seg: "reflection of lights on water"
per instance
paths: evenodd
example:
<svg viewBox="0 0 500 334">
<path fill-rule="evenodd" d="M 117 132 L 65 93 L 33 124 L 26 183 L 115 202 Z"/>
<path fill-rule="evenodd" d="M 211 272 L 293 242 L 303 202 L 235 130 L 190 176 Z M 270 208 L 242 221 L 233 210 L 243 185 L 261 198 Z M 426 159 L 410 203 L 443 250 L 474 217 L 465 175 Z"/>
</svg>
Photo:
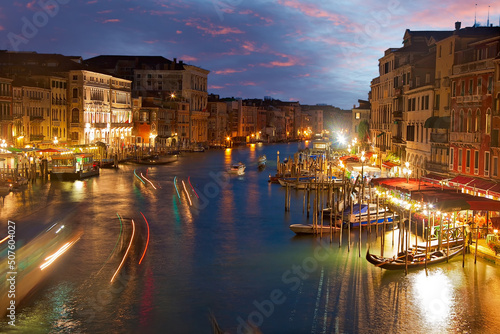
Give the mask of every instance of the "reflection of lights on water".
<svg viewBox="0 0 500 334">
<path fill-rule="evenodd" d="M 174 183 L 175 189 L 177 193 L 179 200 L 181 199 L 180 196 L 176 183 L 176 181 L 177 177 L 174 177 Z"/>
<path fill-rule="evenodd" d="M 451 288 L 451 283 L 449 277 L 440 270 L 431 273 L 427 276 L 424 270 L 414 276 L 415 295 L 425 320 L 434 324 L 438 324 L 439 322 L 446 323 L 452 312 L 452 304 L 453 302 Z"/>
<path fill-rule="evenodd" d="M 182 179 L 182 184 L 185 192 L 187 196 L 190 206 L 192 206 L 192 202 L 190 196 L 188 192 L 185 184 L 183 180 Z"/>
<path fill-rule="evenodd" d="M 78 180 L 74 182 L 74 185 L 77 190 L 82 190 L 84 187 L 84 183 L 85 182 L 81 181 Z"/>
<path fill-rule="evenodd" d="M 150 231 L 148 222 L 143 213 L 141 212 L 140 212 L 144 219 L 146 223 L 147 227 L 148 234 L 147 235 L 147 240 L 143 254 L 139 262 L 140 265 L 146 253 L 146 251 L 148 247 L 150 235 Z"/>
<path fill-rule="evenodd" d="M 197 197 L 198 199 L 199 197 L 197 193 L 191 183 L 190 178 L 191 177 L 188 177 L 188 181 L 193 191 Z"/>
<path fill-rule="evenodd" d="M 7 236 L 3 239 L 0 241 L 0 244 L 4 242 L 10 238 L 10 235 Z"/>
<path fill-rule="evenodd" d="M 141 174 L 140 174 L 143 179 L 144 179 L 153 186 L 154 189 L 157 189 L 151 181 L 142 174 L 142 171 Z"/>
<path fill-rule="evenodd" d="M 132 226 L 133 228 L 132 233 L 128 247 L 119 266 L 112 277 L 110 282 L 112 283 L 114 280 L 117 274 L 120 270 L 121 269 L 126 258 L 129 252 L 130 248 L 132 244 L 135 233 L 135 224 L 133 219 L 132 221 Z"/>
<path fill-rule="evenodd" d="M 62 225 L 55 233 L 57 234 L 58 233 L 66 226 Z"/>
<path fill-rule="evenodd" d="M 51 264 L 60 256 L 66 252 L 78 239 L 76 240 L 74 240 L 65 244 L 58 250 L 53 254 L 49 256 L 44 259 L 46 262 L 41 265 L 39 269 L 43 270 Z"/>
</svg>

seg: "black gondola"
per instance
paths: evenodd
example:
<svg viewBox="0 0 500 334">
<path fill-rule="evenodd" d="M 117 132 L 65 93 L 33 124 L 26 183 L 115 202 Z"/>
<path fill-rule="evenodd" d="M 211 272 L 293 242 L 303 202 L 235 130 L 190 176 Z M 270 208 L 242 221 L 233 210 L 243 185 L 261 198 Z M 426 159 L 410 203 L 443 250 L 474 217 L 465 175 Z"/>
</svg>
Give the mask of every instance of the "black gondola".
<svg viewBox="0 0 500 334">
<path fill-rule="evenodd" d="M 409 268 L 423 267 L 427 264 L 430 265 L 443 262 L 459 254 L 464 250 L 462 245 L 458 247 L 450 248 L 448 256 L 447 249 L 431 252 L 428 254 L 429 258 L 427 259 L 424 253 L 413 254 L 409 253 L 408 255 L 407 264 L 405 263 L 406 253 L 398 254 L 398 257 L 388 258 L 383 257 L 372 254 L 371 255 L 367 249 L 366 259 L 371 263 L 378 267 L 389 270 L 405 270 L 406 264 Z"/>
</svg>

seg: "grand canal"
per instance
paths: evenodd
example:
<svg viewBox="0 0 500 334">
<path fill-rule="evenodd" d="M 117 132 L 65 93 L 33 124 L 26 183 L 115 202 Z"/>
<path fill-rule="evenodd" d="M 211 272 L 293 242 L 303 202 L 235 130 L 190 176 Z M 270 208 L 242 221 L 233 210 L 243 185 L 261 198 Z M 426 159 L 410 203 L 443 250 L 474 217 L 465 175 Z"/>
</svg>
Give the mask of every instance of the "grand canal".
<svg viewBox="0 0 500 334">
<path fill-rule="evenodd" d="M 211 333 L 210 314 L 214 316 L 223 330 L 232 333 L 247 333 L 249 323 L 257 324 L 264 333 L 416 333 L 429 332 L 496 333 L 500 327 L 500 268 L 479 258 L 475 265 L 473 255 L 467 255 L 463 269 L 461 258 L 423 270 L 412 271 L 406 276 L 401 272 L 388 272 L 369 264 L 364 257 L 368 243 L 375 253 L 380 251 L 380 239 L 363 231 L 360 258 L 358 231 L 351 231 L 351 248 L 347 248 L 348 236 L 344 232 L 342 248 L 337 233 L 331 244 L 328 237 L 297 237 L 287 227 L 293 223 L 301 223 L 309 219 L 302 213 L 303 193 L 293 191 L 290 212 L 284 212 L 284 188 L 267 183 L 268 175 L 276 172 L 276 152 L 280 151 L 281 158 L 294 154 L 302 143 L 274 145 L 257 145 L 225 151 L 221 150 L 187 154 L 172 164 L 152 167 L 123 165 L 117 170 L 102 170 L 100 176 L 83 181 L 36 183 L 24 191 L 9 194 L 0 204 L 1 238 L 7 233 L 7 219 L 16 221 L 19 247 L 56 222 L 83 233 L 79 241 L 59 260 L 51 266 L 49 275 L 17 308 L 16 327 L 8 326 L 6 318 L 2 320 L 1 331 L 27 333 Z M 231 163 L 239 161 L 248 165 L 244 176 L 225 174 Z M 116 279 L 110 282 L 126 251 L 133 232 L 134 236 L 129 255 Z M 261 172 L 257 167 L 257 158 L 263 154 L 268 156 L 267 168 Z M 134 169 L 144 173 L 157 189 L 134 176 Z M 389 242 L 384 251 L 396 253 Z M 192 196 L 188 199 L 184 186 Z"/>
</svg>

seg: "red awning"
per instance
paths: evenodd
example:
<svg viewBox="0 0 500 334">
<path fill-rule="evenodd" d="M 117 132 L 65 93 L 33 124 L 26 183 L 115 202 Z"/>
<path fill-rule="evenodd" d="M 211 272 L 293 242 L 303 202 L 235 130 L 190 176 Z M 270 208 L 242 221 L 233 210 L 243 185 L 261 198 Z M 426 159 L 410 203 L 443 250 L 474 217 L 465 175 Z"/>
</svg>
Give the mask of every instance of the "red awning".
<svg viewBox="0 0 500 334">
<path fill-rule="evenodd" d="M 494 187 L 497 184 L 493 182 L 492 181 L 479 179 L 474 179 L 472 182 L 468 183 L 466 187 L 465 188 L 472 191 L 477 191 L 484 194 L 490 189 Z"/>
<path fill-rule="evenodd" d="M 460 175 L 455 177 L 449 181 L 450 183 L 451 184 L 455 186 L 465 186 L 469 183 L 473 181 L 474 181 L 474 179 L 473 177 L 463 176 Z"/>
<path fill-rule="evenodd" d="M 446 179 L 445 177 L 431 173 L 430 173 L 426 175 L 421 177 L 422 180 L 428 182 L 439 184 L 439 182 Z"/>
<path fill-rule="evenodd" d="M 388 168 L 390 169 L 401 165 L 388 161 L 386 162 L 382 162 L 382 167 Z"/>
</svg>

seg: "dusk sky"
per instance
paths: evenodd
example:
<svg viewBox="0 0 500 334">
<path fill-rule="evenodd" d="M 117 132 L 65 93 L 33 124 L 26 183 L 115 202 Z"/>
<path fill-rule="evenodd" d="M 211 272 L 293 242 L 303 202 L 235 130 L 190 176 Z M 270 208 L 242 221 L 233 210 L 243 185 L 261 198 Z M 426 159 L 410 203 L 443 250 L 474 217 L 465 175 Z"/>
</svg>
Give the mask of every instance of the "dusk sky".
<svg viewBox="0 0 500 334">
<path fill-rule="evenodd" d="M 225 97 L 260 98 L 268 96 L 285 101 L 298 101 L 302 104 L 326 103 L 349 110 L 360 99 L 367 99 L 371 80 L 378 75 L 378 60 L 388 47 L 401 47 L 404 30 L 453 30 L 455 21 L 462 21 L 462 27 L 473 26 L 475 10 L 478 24 L 486 25 L 489 11 L 489 21 L 499 26 L 500 6 L 498 1 L 432 0 L 406 1 L 369 1 L 228 0 L 178 1 L 156 0 L 16 0 L 0 2 L 0 49 L 81 56 L 85 59 L 99 55 L 121 54 L 126 55 L 160 55 L 170 59 L 174 58 L 211 71 L 208 77 L 208 92 Z"/>
</svg>

